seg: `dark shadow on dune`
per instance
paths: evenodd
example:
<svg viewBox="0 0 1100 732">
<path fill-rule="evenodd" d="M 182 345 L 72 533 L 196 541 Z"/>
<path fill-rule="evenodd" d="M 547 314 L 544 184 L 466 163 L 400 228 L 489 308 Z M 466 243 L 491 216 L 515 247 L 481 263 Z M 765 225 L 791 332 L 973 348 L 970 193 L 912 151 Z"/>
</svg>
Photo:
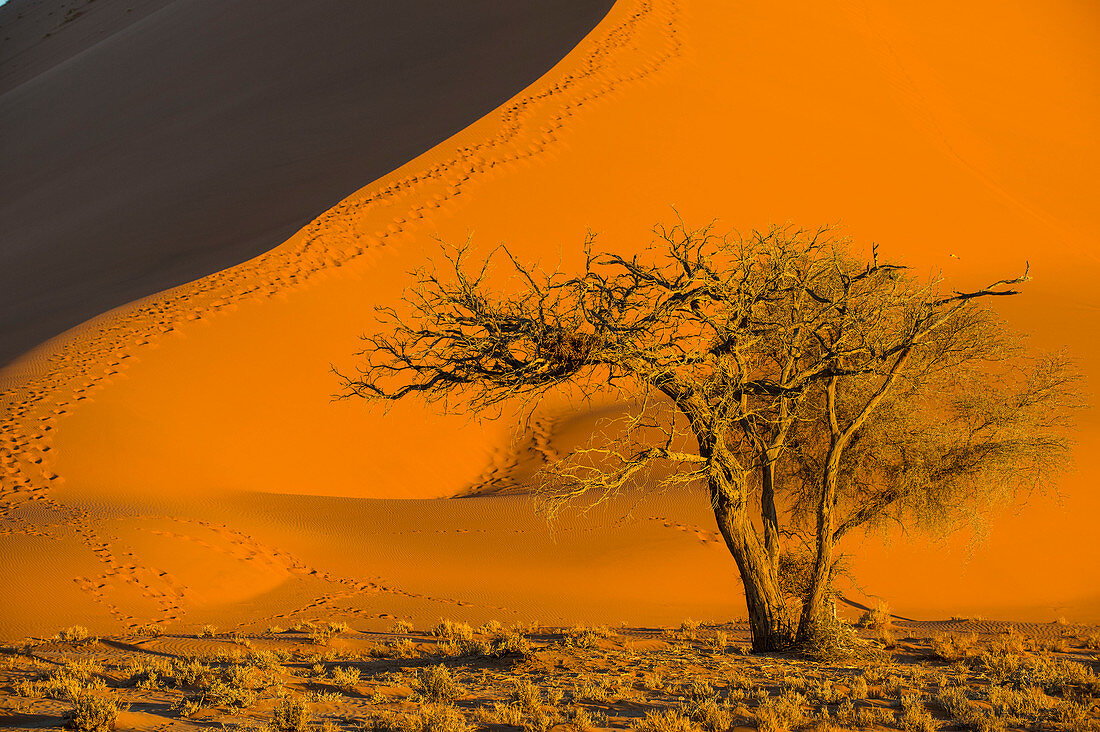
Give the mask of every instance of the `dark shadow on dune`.
<svg viewBox="0 0 1100 732">
<path fill-rule="evenodd" d="M 464 0 L 344 1 L 267 0 L 263 3 L 227 3 L 220 0 L 99 0 L 94 3 L 14 0 L 0 9 L 0 253 L 0 364 L 90 317 L 137 298 L 239 263 L 277 245 L 341 198 L 404 163 L 500 105 L 555 64 L 608 12 L 613 0 Z"/>
</svg>

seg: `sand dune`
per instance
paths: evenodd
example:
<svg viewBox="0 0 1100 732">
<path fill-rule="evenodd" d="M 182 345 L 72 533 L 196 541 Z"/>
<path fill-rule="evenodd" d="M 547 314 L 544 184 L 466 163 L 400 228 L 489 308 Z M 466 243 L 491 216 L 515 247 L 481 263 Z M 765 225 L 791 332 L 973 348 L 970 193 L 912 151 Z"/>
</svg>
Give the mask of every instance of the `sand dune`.
<svg viewBox="0 0 1100 732">
<path fill-rule="evenodd" d="M 607 12 L 612 0 L 563 0 L 535 3 L 482 0 L 460 3 L 419 0 L 396 3 L 275 0 L 259 6 L 208 0 L 76 1 L 15 0 L 0 9 L 0 170 L 0 219 L 5 223 L 0 258 L 0 363 L 5 363 L 49 337 L 116 306 L 234 265 L 276 246 L 342 197 L 402 164 L 498 106 L 551 67 Z"/>
<path fill-rule="evenodd" d="M 1099 167 L 1095 17 L 1083 6 L 926 5 L 910 11 L 885 3 L 836 2 L 798 8 L 761 4 L 620 0 L 597 28 L 543 78 L 460 133 L 337 204 L 278 248 L 249 262 L 108 313 L 45 345 L 4 371 L 4 555 L 25 557 L 0 580 L 8 596 L 36 568 L 65 604 L 3 607 L 1 635 L 40 631 L 74 621 L 261 624 L 275 618 L 345 614 L 367 628 L 396 614 L 658 624 L 682 614 L 721 620 L 743 612 L 734 573 L 701 496 L 688 494 L 620 505 L 558 526 L 555 543 L 525 496 L 433 501 L 484 485 L 513 486 L 540 460 L 561 449 L 584 419 L 549 410 L 534 434 L 516 436 L 508 419 L 482 424 L 405 405 L 386 414 L 328 400 L 338 386 L 328 366 L 353 367 L 358 334 L 371 327 L 371 307 L 400 296 L 408 270 L 437 255 L 436 237 L 456 242 L 471 234 L 483 251 L 503 240 L 520 256 L 573 267 L 586 229 L 598 230 L 603 246 L 630 251 L 649 242 L 649 228 L 676 208 L 691 222 L 719 216 L 726 227 L 839 222 L 858 240 L 965 287 L 1019 272 L 1029 260 L 1034 281 L 1023 296 L 998 305 L 1012 324 L 1031 331 L 1039 347 L 1069 346 L 1091 378 L 1100 365 L 1092 291 L 1100 220 L 1089 198 Z M 964 538 L 942 546 L 906 538 L 885 547 L 873 537 L 852 546 L 861 597 L 883 596 L 905 617 L 940 620 L 958 612 L 1028 620 L 1100 621 L 1100 549 L 1090 540 L 1100 508 L 1095 491 L 1098 424 L 1091 413 L 1082 425 L 1079 472 L 1064 482 L 1062 504 L 1041 497 L 994 520 L 989 541 L 968 555 Z"/>
</svg>

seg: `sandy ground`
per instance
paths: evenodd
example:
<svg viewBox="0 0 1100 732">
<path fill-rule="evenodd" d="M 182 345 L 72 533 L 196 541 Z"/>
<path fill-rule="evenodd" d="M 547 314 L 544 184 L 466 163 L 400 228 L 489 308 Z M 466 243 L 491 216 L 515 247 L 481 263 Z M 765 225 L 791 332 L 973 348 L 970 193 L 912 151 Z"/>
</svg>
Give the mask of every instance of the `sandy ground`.
<svg viewBox="0 0 1100 732">
<path fill-rule="evenodd" d="M 261 6 L 206 0 L 16 0 L 0 8 L 0 220 L 4 221 L 0 255 L 0 364 L 82 321 L 130 301 L 232 266 L 275 246 L 352 191 L 399 166 L 500 105 L 551 67 L 604 16 L 612 0 L 562 0 L 519 4 L 508 0 L 364 2 L 274 0 Z"/>
<path fill-rule="evenodd" d="M 745 624 L 700 625 L 687 619 L 676 628 L 502 626 L 498 621 L 478 628 L 447 622 L 421 628 L 406 623 L 367 633 L 325 620 L 273 627 L 256 634 L 224 633 L 210 626 L 195 634 L 166 633 L 154 625 L 132 634 L 76 640 L 42 639 L 7 648 L 0 674 L 0 722 L 7 730 L 58 726 L 73 709 L 92 702 L 118 707 L 116 730 L 318 730 L 468 730 L 633 729 L 645 732 L 668 729 L 720 732 L 760 729 L 817 729 L 828 719 L 830 729 L 906 730 L 968 727 L 983 719 L 1005 729 L 1096 730 L 1100 689 L 1095 673 L 1100 635 L 1092 625 L 1002 623 L 960 619 L 944 623 L 889 620 L 859 632 L 859 656 L 809 660 L 780 654 L 748 655 L 749 635 Z M 300 716 L 288 718 L 287 705 L 295 705 Z"/>
<path fill-rule="evenodd" d="M 410 404 L 385 414 L 328 399 L 338 387 L 329 367 L 349 368 L 373 306 L 394 301 L 408 281 L 404 273 L 437 254 L 435 237 L 490 247 L 504 240 L 521 258 L 576 265 L 586 229 L 598 231 L 603 247 L 630 251 L 648 243 L 650 226 L 673 215 L 744 229 L 789 221 L 806 227 L 837 221 L 858 241 L 966 287 L 1032 269 L 1026 295 L 998 305 L 1012 324 L 1032 332 L 1037 347 L 1069 347 L 1093 381 L 1100 365 L 1094 292 L 1100 217 L 1090 198 L 1100 166 L 1096 11 L 1082 4 L 927 4 L 909 11 L 886 3 L 833 2 L 798 8 L 770 4 L 620 0 L 604 21 L 549 73 L 490 115 L 325 212 L 279 248 L 238 266 L 108 313 L 41 347 L 3 371 L 4 528 L 0 636 L 49 631 L 76 622 L 95 628 L 150 621 L 249 627 L 311 613 L 346 613 L 362 628 L 381 628 L 395 616 L 505 618 L 658 625 L 685 615 L 723 621 L 744 613 L 740 590 L 704 500 L 695 493 L 622 504 L 548 529 L 524 497 L 435 500 L 504 482 L 568 445 L 586 418 L 566 411 L 540 413 L 531 434 L 515 436 L 510 423 L 438 417 Z M 884 597 L 905 618 L 940 619 L 962 614 L 1044 621 L 1100 621 L 1100 546 L 1092 540 L 1100 505 L 1096 492 L 1098 425 L 1091 412 L 1083 421 L 1077 472 L 1062 483 L 1061 502 L 1040 496 L 995 518 L 988 541 L 974 549 L 962 537 L 942 545 L 910 537 L 852 542 L 861 597 Z M 43 592 L 24 595 L 30 576 Z"/>
</svg>

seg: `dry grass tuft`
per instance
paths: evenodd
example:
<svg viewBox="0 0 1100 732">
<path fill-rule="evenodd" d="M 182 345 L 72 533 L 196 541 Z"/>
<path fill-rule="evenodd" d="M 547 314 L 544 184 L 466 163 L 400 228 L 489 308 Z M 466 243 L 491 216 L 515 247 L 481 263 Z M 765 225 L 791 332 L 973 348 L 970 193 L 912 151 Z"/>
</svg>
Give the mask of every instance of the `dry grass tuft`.
<svg viewBox="0 0 1100 732">
<path fill-rule="evenodd" d="M 97 732 L 114 729 L 120 708 L 118 701 L 114 696 L 85 691 L 77 695 L 72 701 L 72 707 L 64 716 L 64 724 L 66 728 L 77 730 L 81 732 Z"/>
<path fill-rule="evenodd" d="M 95 642 L 95 639 L 90 636 L 87 628 L 78 625 L 74 625 L 59 631 L 56 636 L 56 640 L 67 643 L 78 644 Z"/>
<path fill-rule="evenodd" d="M 333 685 L 345 692 L 349 692 L 359 685 L 361 680 L 361 673 L 358 668 L 348 667 L 334 667 L 330 675 Z"/>
<path fill-rule="evenodd" d="M 165 627 L 161 625 L 153 623 L 141 625 L 134 629 L 134 634 L 141 637 L 149 637 L 154 638 L 162 636 L 165 632 Z"/>
<path fill-rule="evenodd" d="M 757 726 L 761 732 L 789 732 L 804 722 L 805 716 L 803 707 L 806 697 L 788 688 L 778 697 L 765 696 L 756 708 Z"/>
<path fill-rule="evenodd" d="M 345 623 L 334 623 L 330 622 L 323 626 L 312 626 L 307 631 L 309 640 L 316 645 L 327 646 L 332 638 L 349 630 L 349 626 Z"/>
<path fill-rule="evenodd" d="M 432 634 L 437 637 L 445 640 L 458 641 L 468 641 L 472 639 L 474 635 L 474 631 L 470 625 L 466 623 L 459 623 L 444 619 L 433 629 Z"/>
<path fill-rule="evenodd" d="M 614 634 L 605 626 L 597 626 L 593 627 L 579 626 L 575 626 L 563 631 L 563 645 L 566 647 L 573 647 L 583 649 L 594 648 L 597 644 L 599 639 L 611 638 Z"/>
<path fill-rule="evenodd" d="M 935 657 L 948 662 L 965 660 L 974 654 L 977 642 L 977 636 L 973 633 L 965 635 L 950 633 L 946 634 L 936 634 L 932 640 L 932 650 Z"/>
<path fill-rule="evenodd" d="M 662 713 L 649 712 L 644 719 L 632 725 L 631 729 L 641 732 L 697 732 L 697 727 L 688 719 L 682 715 L 672 710 L 667 710 Z"/>
<path fill-rule="evenodd" d="M 860 627 L 867 628 L 886 628 L 892 624 L 893 619 L 890 613 L 888 604 L 884 601 L 879 601 L 875 606 L 865 611 L 858 620 L 856 624 Z"/>
<path fill-rule="evenodd" d="M 414 683 L 414 689 L 421 697 L 435 702 L 444 701 L 451 701 L 465 694 L 465 689 L 455 681 L 450 671 L 444 665 L 430 666 L 418 674 Z"/>
<path fill-rule="evenodd" d="M 272 716 L 267 726 L 273 732 L 307 732 L 310 728 L 311 713 L 303 700 L 285 697 L 278 702 L 273 710 Z"/>
<path fill-rule="evenodd" d="M 360 722 L 360 729 L 364 732 L 469 732 L 470 726 L 462 712 L 450 705 L 426 704 L 417 708 L 415 713 L 406 715 L 385 711 L 372 712 Z"/>
<path fill-rule="evenodd" d="M 912 732 L 935 732 L 937 726 L 934 718 L 924 705 L 922 698 L 918 693 L 904 695 L 900 700 L 902 709 L 897 716 L 897 723 L 900 728 Z"/>
</svg>

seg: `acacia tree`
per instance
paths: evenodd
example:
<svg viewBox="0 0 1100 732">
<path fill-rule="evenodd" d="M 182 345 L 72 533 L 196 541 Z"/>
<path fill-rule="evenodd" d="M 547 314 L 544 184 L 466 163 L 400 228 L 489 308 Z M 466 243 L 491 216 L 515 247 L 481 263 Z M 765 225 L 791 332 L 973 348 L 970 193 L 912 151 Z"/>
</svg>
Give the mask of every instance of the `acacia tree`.
<svg viewBox="0 0 1100 732">
<path fill-rule="evenodd" d="M 944 293 L 938 280 L 920 282 L 899 264 L 857 260 L 825 229 L 810 233 L 779 228 L 745 237 L 717 236 L 710 228 L 658 227 L 655 246 L 633 257 L 594 252 L 588 238 L 584 270 L 572 276 L 523 265 L 501 247 L 512 275 L 504 286 L 492 287 L 488 259 L 471 266 L 466 246 L 449 253 L 446 277 L 429 268 L 418 271 L 400 309 L 384 308 L 382 333 L 365 338 L 364 361 L 355 377 L 344 377 L 344 395 L 386 402 L 415 396 L 442 407 L 483 413 L 515 400 L 529 410 L 549 391 L 562 388 L 613 389 L 634 395 L 638 408 L 615 441 L 592 442 L 544 469 L 537 489 L 550 512 L 572 501 L 602 501 L 637 482 L 705 485 L 722 535 L 742 578 L 755 651 L 771 650 L 814 641 L 829 617 L 828 600 L 840 540 L 854 529 L 896 521 L 905 526 L 939 525 L 1021 490 L 1043 487 L 1068 462 L 1070 417 L 1080 405 L 1076 373 L 1064 355 L 1030 356 L 983 302 L 1011 294 L 1026 275 L 970 292 Z M 805 581 L 792 585 L 787 575 L 800 557 Z M 678 422 L 660 414 L 663 407 L 678 413 Z"/>
</svg>

